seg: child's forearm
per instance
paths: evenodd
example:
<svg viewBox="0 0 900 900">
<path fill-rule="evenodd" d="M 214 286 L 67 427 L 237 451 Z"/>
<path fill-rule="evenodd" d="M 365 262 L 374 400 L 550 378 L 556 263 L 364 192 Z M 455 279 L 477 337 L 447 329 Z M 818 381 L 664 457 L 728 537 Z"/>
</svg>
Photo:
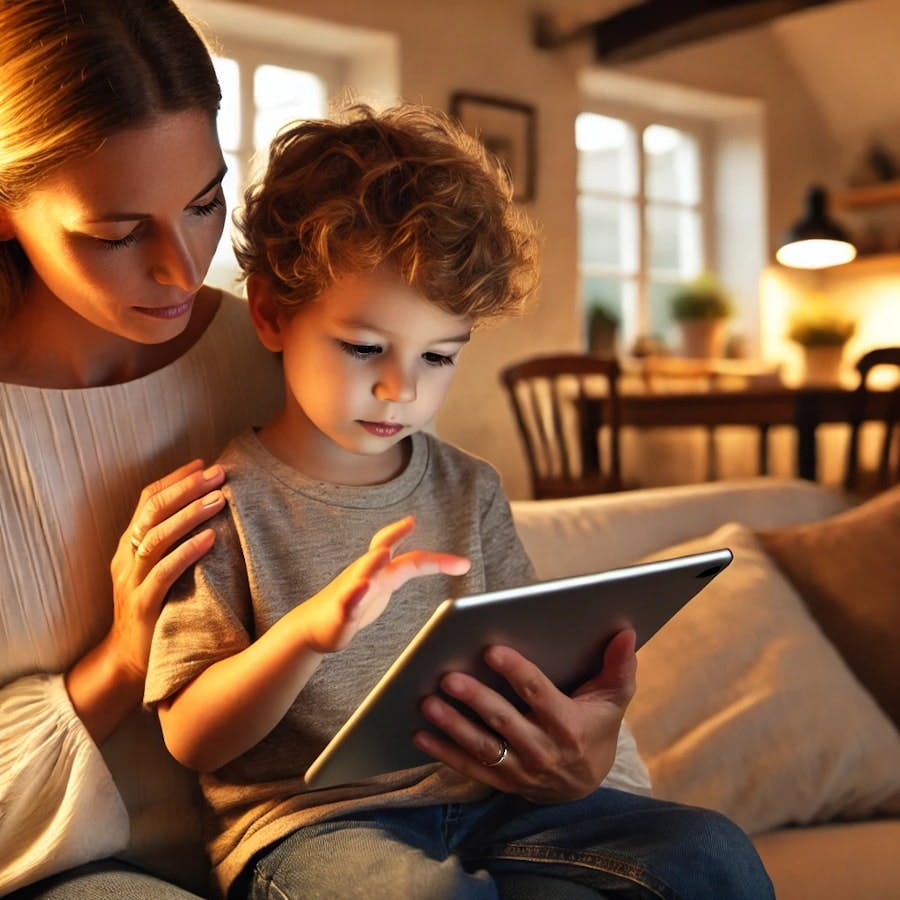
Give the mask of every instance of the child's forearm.
<svg viewBox="0 0 900 900">
<path fill-rule="evenodd" d="M 250 749 L 266 736 L 284 716 L 321 661 L 323 655 L 311 649 L 308 643 L 292 624 L 288 614 L 246 649 L 211 666 L 173 697 L 159 704 L 159 714 L 167 747 L 174 757 L 185 766 L 200 771 L 214 771 Z"/>
</svg>

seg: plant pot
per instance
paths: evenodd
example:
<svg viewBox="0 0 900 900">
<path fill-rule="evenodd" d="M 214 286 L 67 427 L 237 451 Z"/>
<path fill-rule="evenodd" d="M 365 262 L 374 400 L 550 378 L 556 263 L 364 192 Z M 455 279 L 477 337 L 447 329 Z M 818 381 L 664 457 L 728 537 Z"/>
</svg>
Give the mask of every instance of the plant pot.
<svg viewBox="0 0 900 900">
<path fill-rule="evenodd" d="M 685 357 L 694 358 L 718 358 L 724 355 L 725 340 L 726 336 L 725 321 L 721 319 L 696 319 L 682 321 L 678 323 L 681 339 L 681 352 Z"/>
<path fill-rule="evenodd" d="M 803 354 L 803 383 L 810 385 L 833 385 L 840 382 L 841 368 L 844 349 L 843 345 L 823 345 L 821 346 L 806 346 L 802 348 Z"/>
<path fill-rule="evenodd" d="M 591 331 L 590 338 L 590 352 L 596 356 L 612 358 L 616 356 L 616 345 L 617 329 L 613 326 L 607 326 L 605 327 L 596 327 Z"/>
</svg>

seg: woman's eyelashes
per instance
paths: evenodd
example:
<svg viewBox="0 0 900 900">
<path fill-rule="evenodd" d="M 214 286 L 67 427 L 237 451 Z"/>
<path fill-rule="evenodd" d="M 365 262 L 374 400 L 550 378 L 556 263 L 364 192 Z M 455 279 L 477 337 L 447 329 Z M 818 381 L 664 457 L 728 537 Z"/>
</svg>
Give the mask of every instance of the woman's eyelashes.
<svg viewBox="0 0 900 900">
<path fill-rule="evenodd" d="M 102 245 L 108 249 L 113 250 L 123 248 L 131 245 L 137 240 L 137 236 L 135 232 L 131 232 L 123 238 L 114 240 L 103 239 L 99 239 Z"/>
<path fill-rule="evenodd" d="M 384 352 L 380 345 L 368 344 L 356 344 L 342 340 L 337 342 L 341 349 L 352 357 L 361 360 L 367 360 L 378 356 Z M 423 360 L 427 365 L 437 367 L 455 364 L 455 356 L 450 356 L 433 352 L 426 352 L 421 355 Z"/>
<path fill-rule="evenodd" d="M 212 214 L 219 209 L 224 207 L 224 198 L 221 194 L 217 194 L 209 203 L 192 206 L 190 209 L 196 214 L 202 216 L 207 216 Z"/>
<path fill-rule="evenodd" d="M 224 207 L 224 198 L 220 193 L 207 203 L 195 205 L 188 208 L 189 212 L 193 215 L 203 217 L 212 215 L 218 210 Z M 98 238 L 102 245 L 108 249 L 114 250 L 128 247 L 137 241 L 139 236 L 140 225 L 136 229 L 123 237 L 119 239 L 106 239 Z"/>
</svg>

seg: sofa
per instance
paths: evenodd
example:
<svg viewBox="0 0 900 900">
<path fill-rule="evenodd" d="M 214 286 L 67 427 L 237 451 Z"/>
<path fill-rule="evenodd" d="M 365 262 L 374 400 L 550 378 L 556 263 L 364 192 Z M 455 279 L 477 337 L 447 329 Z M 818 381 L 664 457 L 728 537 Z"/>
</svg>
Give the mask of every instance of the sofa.
<svg viewBox="0 0 900 900">
<path fill-rule="evenodd" d="M 743 827 L 753 838 L 781 900 L 900 897 L 900 564 L 900 488 L 861 503 L 833 489 L 794 479 L 760 478 L 648 489 L 568 499 L 512 502 L 515 524 L 541 578 L 554 578 L 722 546 L 733 549 L 734 561 L 638 652 L 638 689 L 626 715 L 651 778 L 654 796 L 719 809 Z"/>
</svg>

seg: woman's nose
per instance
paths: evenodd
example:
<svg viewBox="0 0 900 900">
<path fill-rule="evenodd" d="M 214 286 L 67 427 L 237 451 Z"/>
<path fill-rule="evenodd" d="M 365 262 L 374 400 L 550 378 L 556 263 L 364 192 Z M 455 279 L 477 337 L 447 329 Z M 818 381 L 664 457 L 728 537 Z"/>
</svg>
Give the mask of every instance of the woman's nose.
<svg viewBox="0 0 900 900">
<path fill-rule="evenodd" d="M 189 242 L 181 235 L 173 232 L 160 240 L 159 253 L 152 270 L 153 277 L 158 283 L 177 286 L 188 294 L 200 288 L 206 269 L 199 265 Z"/>
</svg>

